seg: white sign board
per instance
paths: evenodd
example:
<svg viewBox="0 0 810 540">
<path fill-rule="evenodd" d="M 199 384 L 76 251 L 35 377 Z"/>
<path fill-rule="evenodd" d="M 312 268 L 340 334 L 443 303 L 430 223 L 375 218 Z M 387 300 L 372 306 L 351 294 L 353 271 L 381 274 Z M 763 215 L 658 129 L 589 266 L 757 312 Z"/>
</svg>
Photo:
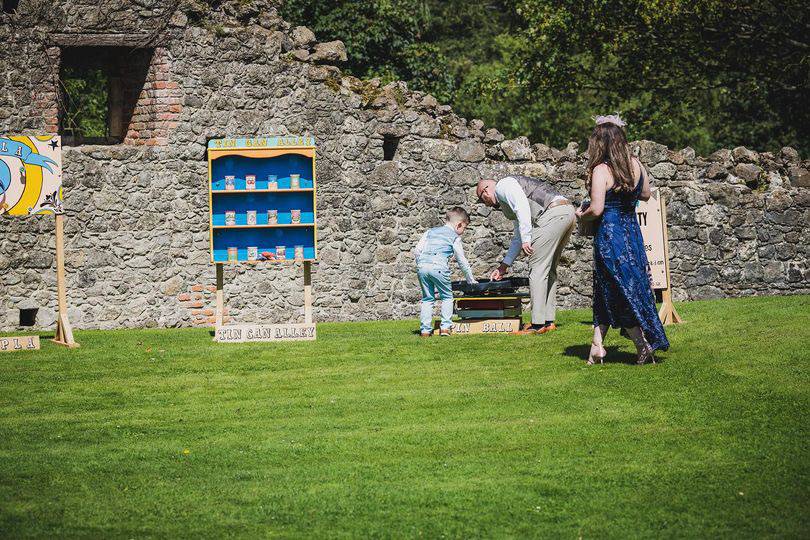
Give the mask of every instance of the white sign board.
<svg viewBox="0 0 810 540">
<path fill-rule="evenodd" d="M 638 201 L 636 212 L 637 217 L 642 233 L 645 251 L 650 267 L 653 289 L 667 289 L 667 262 L 666 258 L 664 229 L 662 209 L 662 197 L 658 188 L 652 188 L 652 197 L 647 201 Z"/>
<path fill-rule="evenodd" d="M 220 326 L 216 328 L 214 341 L 222 343 L 233 343 L 279 341 L 316 340 L 316 324 L 276 324 L 272 325 L 250 324 L 243 325 L 232 325 Z"/>
</svg>

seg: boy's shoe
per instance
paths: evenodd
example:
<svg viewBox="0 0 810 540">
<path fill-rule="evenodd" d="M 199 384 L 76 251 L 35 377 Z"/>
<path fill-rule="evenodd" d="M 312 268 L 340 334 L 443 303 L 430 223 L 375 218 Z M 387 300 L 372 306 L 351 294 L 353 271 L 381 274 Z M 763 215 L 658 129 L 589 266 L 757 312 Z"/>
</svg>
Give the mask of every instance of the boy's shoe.
<svg viewBox="0 0 810 540">
<path fill-rule="evenodd" d="M 451 336 L 451 329 L 440 329 L 440 331 L 439 333 L 440 337 L 447 337 Z"/>
<path fill-rule="evenodd" d="M 432 336 L 432 332 L 426 332 L 422 331 L 421 333 L 420 331 L 420 337 L 424 338 L 428 338 Z"/>
</svg>

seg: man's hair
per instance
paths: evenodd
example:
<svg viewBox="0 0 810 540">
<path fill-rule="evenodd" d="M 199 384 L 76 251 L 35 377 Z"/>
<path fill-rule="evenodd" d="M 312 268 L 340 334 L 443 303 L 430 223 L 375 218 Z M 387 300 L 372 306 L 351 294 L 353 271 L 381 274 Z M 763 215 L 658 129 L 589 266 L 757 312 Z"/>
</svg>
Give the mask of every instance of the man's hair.
<svg viewBox="0 0 810 540">
<path fill-rule="evenodd" d="M 446 220 L 449 222 L 454 224 L 462 222 L 468 224 L 470 223 L 470 216 L 466 210 L 458 206 L 457 206 L 450 209 L 446 214 Z"/>
</svg>

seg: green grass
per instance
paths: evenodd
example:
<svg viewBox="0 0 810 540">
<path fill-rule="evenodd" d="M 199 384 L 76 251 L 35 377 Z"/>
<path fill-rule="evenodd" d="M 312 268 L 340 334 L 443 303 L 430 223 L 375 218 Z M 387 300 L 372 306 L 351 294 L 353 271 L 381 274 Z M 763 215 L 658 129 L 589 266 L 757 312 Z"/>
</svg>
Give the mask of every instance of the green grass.
<svg viewBox="0 0 810 540">
<path fill-rule="evenodd" d="M 204 330 L 77 331 L 82 348 L 70 352 L 43 341 L 43 351 L 0 355 L 0 537 L 584 537 L 807 537 L 810 533 L 808 468 L 810 296 L 679 303 L 685 324 L 667 329 L 673 346 L 658 365 L 633 366 L 632 344 L 612 332 L 608 337 L 610 364 L 586 368 L 589 310 L 563 312 L 560 331 L 544 336 L 463 336 L 422 340 L 414 334 L 415 321 L 320 324 L 317 343 L 216 345 Z"/>
</svg>

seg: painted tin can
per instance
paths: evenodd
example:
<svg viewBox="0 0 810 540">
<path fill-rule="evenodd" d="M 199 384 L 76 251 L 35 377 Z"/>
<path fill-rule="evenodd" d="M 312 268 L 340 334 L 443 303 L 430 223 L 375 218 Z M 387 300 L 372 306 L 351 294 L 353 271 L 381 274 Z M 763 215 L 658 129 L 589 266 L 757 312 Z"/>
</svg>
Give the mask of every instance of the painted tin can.
<svg viewBox="0 0 810 540">
<path fill-rule="evenodd" d="M 249 210 L 246 212 L 247 220 L 247 224 L 250 225 L 256 225 L 257 223 L 257 211 L 255 210 Z"/>
<path fill-rule="evenodd" d="M 304 247 L 301 245 L 296 245 L 295 248 L 295 259 L 298 260 L 303 260 L 304 258 Z"/>
<path fill-rule="evenodd" d="M 231 175 L 226 175 L 225 178 L 225 189 L 230 191 L 231 190 L 235 190 L 235 176 Z"/>
<path fill-rule="evenodd" d="M 301 221 L 301 210 L 299 209 L 292 209 L 291 212 L 291 223 L 295 224 L 299 224 Z"/>
<path fill-rule="evenodd" d="M 256 188 L 256 176 L 254 175 L 246 175 L 246 189 L 249 190 L 255 190 Z"/>
<path fill-rule="evenodd" d="M 268 184 L 267 189 L 270 190 L 277 190 L 278 188 L 278 179 L 277 175 L 268 175 Z"/>
<path fill-rule="evenodd" d="M 282 259 L 280 260 L 286 259 L 286 247 L 282 245 L 278 245 L 280 246 L 276 246 L 276 259 Z"/>
<path fill-rule="evenodd" d="M 267 211 L 267 221 L 269 225 L 273 225 L 278 223 L 278 211 L 275 209 L 271 209 Z"/>
<path fill-rule="evenodd" d="M 247 247 L 247 255 L 248 261 L 257 261 L 258 259 L 258 247 L 254 246 L 251 246 Z"/>
<path fill-rule="evenodd" d="M 227 210 L 225 213 L 225 225 L 228 226 L 232 226 L 236 225 L 236 211 L 234 210 Z"/>
<path fill-rule="evenodd" d="M 237 262 L 238 260 L 238 248 L 236 247 L 230 247 L 227 249 L 228 257 L 228 262 Z"/>
<path fill-rule="evenodd" d="M 300 174 L 291 174 L 290 177 L 290 189 L 299 189 L 300 187 Z"/>
</svg>

